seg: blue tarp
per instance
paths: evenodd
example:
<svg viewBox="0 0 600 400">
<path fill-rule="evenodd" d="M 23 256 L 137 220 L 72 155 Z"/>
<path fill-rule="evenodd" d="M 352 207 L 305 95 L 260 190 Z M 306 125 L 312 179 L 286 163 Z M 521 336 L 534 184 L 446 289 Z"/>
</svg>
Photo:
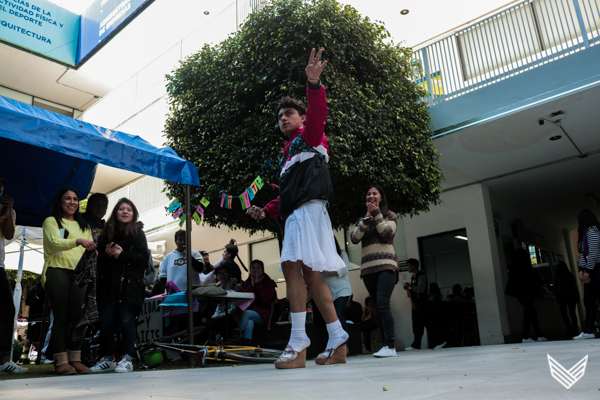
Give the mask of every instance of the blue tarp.
<svg viewBox="0 0 600 400">
<path fill-rule="evenodd" d="M 6 183 L 4 193 L 14 198 L 18 225 L 39 226 L 52 211 L 52 198 L 61 186 L 70 185 L 77 189 L 81 198 L 87 197 L 93 182 L 98 163 L 183 184 L 200 185 L 197 170 L 193 164 L 181 158 L 170 148 L 156 148 L 141 138 L 80 121 L 0 96 L 0 174 L 4 175 Z"/>
</svg>

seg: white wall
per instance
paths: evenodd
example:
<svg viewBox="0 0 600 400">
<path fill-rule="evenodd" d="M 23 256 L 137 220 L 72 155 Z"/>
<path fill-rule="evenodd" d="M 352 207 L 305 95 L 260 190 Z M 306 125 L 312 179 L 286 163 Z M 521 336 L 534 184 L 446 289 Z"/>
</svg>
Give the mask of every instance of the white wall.
<svg viewBox="0 0 600 400">
<path fill-rule="evenodd" d="M 481 344 L 504 344 L 504 334 L 508 334 L 508 321 L 506 317 L 502 278 L 498 253 L 495 238 L 489 189 L 483 185 L 472 185 L 464 188 L 442 193 L 443 205 L 432 207 L 429 213 L 404 219 L 408 253 L 409 257 L 419 258 L 418 238 L 463 228 L 467 230 L 470 257 L 473 279 Z M 413 339 L 410 321 L 410 305 L 395 292 L 392 307 L 399 316 L 396 322 L 397 347 L 408 345 L 407 338 Z"/>
</svg>

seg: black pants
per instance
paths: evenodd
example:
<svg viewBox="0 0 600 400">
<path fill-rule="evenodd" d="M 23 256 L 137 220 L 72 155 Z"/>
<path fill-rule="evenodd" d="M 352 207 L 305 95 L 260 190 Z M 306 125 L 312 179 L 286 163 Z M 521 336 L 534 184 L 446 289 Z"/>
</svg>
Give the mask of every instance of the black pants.
<svg viewBox="0 0 600 400">
<path fill-rule="evenodd" d="M 440 334 L 435 319 L 427 306 L 423 306 L 412 309 L 412 321 L 414 340 L 411 346 L 416 349 L 420 349 L 423 335 L 426 327 L 428 332 L 430 343 L 436 346 L 444 341 L 440 339 Z"/>
<path fill-rule="evenodd" d="M 0 356 L 10 356 L 12 344 L 12 337 L 14 324 L 15 310 L 12 290 L 5 269 L 0 267 Z M 4 240 L 1 236 L 0 240 Z"/>
<path fill-rule="evenodd" d="M 561 316 L 565 324 L 567 331 L 567 337 L 573 337 L 578 335 L 578 321 L 576 313 L 577 298 L 557 298 L 557 302 Z"/>
<path fill-rule="evenodd" d="M 83 310 L 87 284 L 79 288 L 74 282 L 74 271 L 65 269 L 49 267 L 46 271 L 46 280 L 45 287 L 54 315 L 54 321 L 51 334 L 50 347 L 54 354 L 62 353 L 68 350 L 76 351 L 81 349 L 81 343 L 84 336 L 79 333 L 80 341 L 71 341 L 73 331 L 80 319 Z"/>
<path fill-rule="evenodd" d="M 374 301 L 378 312 L 379 325 L 382 329 L 382 338 L 384 346 L 394 349 L 395 345 L 394 321 L 390 306 L 391 295 L 396 283 L 396 277 L 394 272 L 390 270 L 386 270 L 375 273 L 364 275 L 363 280 L 366 288 L 369 294 Z"/>
<path fill-rule="evenodd" d="M 523 325 L 522 324 L 523 334 L 523 339 L 530 339 L 530 328 L 532 325 L 536 335 L 536 338 L 544 336 L 540 328 L 538 318 L 537 312 L 535 308 L 535 296 L 531 295 L 521 296 L 517 298 L 524 308 Z"/>
<path fill-rule="evenodd" d="M 366 351 L 372 352 L 371 343 L 371 331 L 372 331 L 378 328 L 378 323 L 372 320 L 361 321 L 361 328 L 363 336 L 363 339 Z"/>
<path fill-rule="evenodd" d="M 591 282 L 584 284 L 584 303 L 586 310 L 586 316 L 583 331 L 586 333 L 594 333 L 595 322 L 596 318 L 596 311 L 597 307 L 596 302 L 600 302 L 600 265 L 597 265 L 590 273 L 590 278 Z"/>
</svg>

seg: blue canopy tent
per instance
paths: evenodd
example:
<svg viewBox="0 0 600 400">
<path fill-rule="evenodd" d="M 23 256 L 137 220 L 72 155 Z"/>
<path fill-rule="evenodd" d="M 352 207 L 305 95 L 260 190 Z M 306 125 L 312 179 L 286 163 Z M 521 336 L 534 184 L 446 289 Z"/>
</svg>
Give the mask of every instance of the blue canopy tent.
<svg viewBox="0 0 600 400">
<path fill-rule="evenodd" d="M 156 148 L 141 138 L 80 121 L 0 96 L 0 172 L 4 177 L 6 184 L 4 192 L 14 199 L 18 225 L 40 227 L 46 217 L 51 214 L 53 197 L 61 186 L 68 185 L 77 189 L 82 199 L 87 197 L 92 185 L 98 163 L 147 175 L 187 185 L 186 198 L 186 211 L 187 241 L 191 244 L 191 228 L 190 185 L 200 185 L 197 169 L 193 164 L 181 158 L 170 148 Z M 191 268 L 188 268 L 188 300 L 191 305 Z M 187 265 L 191 267 L 191 246 L 188 246 Z M 191 307 L 188 307 L 191 322 Z"/>
</svg>

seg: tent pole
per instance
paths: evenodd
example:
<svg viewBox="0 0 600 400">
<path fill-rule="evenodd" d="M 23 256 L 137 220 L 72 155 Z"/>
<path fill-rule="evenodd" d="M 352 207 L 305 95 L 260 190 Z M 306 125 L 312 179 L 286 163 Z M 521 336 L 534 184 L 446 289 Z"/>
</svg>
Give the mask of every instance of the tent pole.
<svg viewBox="0 0 600 400">
<path fill-rule="evenodd" d="M 194 334 L 193 311 L 193 298 L 192 289 L 193 273 L 195 273 L 192 266 L 192 254 L 191 256 L 192 247 L 191 234 L 192 226 L 191 222 L 192 218 L 190 194 L 191 190 L 191 186 L 186 184 L 186 201 L 185 205 L 186 221 L 186 245 L 187 267 L 187 292 L 188 314 L 188 328 L 189 344 L 194 344 Z M 190 367 L 194 366 L 194 360 L 190 357 L 189 359 Z"/>
<path fill-rule="evenodd" d="M 22 288 L 21 283 L 23 270 L 23 266 L 24 250 L 27 243 L 25 227 L 22 232 L 19 261 L 17 279 L 13 296 L 13 300 L 15 309 L 15 313 L 13 322 L 13 326 L 12 343 L 10 356 L 12 361 L 14 346 L 14 332 L 17 327 L 17 321 L 20 310 L 22 294 Z"/>
</svg>

